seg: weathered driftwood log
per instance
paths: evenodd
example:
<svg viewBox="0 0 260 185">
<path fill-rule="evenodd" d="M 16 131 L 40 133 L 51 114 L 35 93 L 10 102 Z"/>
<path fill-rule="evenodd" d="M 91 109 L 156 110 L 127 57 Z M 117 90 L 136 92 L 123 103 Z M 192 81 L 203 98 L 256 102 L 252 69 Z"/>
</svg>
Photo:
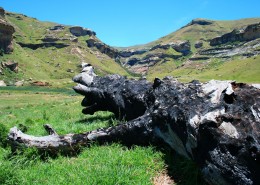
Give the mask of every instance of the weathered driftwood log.
<svg viewBox="0 0 260 185">
<path fill-rule="evenodd" d="M 85 65 L 81 74 L 74 77 L 74 81 L 80 83 L 73 88 L 77 92 L 85 96 L 82 102 L 84 108 L 82 113 L 91 114 L 100 110 L 107 110 L 113 112 L 118 118 L 127 120 L 129 122 L 108 128 L 102 128 L 98 130 L 79 134 L 68 134 L 60 137 L 50 126 L 46 126 L 52 135 L 41 137 L 35 137 L 24 134 L 16 128 L 12 128 L 8 137 L 13 149 L 19 146 L 26 147 L 36 147 L 40 150 L 55 152 L 59 151 L 67 153 L 78 151 L 81 146 L 87 146 L 91 141 L 105 142 L 118 141 L 128 145 L 134 144 L 143 145 L 151 144 L 158 145 L 167 145 L 180 154 L 197 162 L 201 169 L 206 181 L 212 184 L 260 184 L 260 179 L 258 176 L 260 173 L 260 147 L 259 143 L 260 139 L 260 105 L 260 90 L 254 87 L 245 84 L 228 81 L 212 81 L 203 84 L 196 81 L 185 84 L 179 82 L 169 77 L 162 80 L 156 78 L 153 84 L 144 80 L 128 80 L 127 78 L 117 75 L 110 75 L 103 77 L 97 77 L 93 72 L 93 67 Z"/>
</svg>

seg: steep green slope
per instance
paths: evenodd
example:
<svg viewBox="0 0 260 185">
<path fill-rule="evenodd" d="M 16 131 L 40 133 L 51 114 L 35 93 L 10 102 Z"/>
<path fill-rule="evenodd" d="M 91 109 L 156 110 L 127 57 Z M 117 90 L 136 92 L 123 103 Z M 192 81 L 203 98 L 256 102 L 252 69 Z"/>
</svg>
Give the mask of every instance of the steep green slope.
<svg viewBox="0 0 260 185">
<path fill-rule="evenodd" d="M 260 83 L 260 55 L 254 57 L 248 58 L 243 58 L 235 57 L 227 61 L 224 60 L 214 59 L 210 62 L 197 61 L 188 64 L 178 68 L 178 63 L 159 63 L 150 70 L 147 75 L 150 80 L 154 79 L 156 77 L 162 78 L 166 76 L 172 76 L 180 80 L 180 81 L 189 82 L 193 80 L 198 79 L 201 81 L 208 81 L 212 79 L 223 80 L 234 80 L 238 82 Z"/>
<path fill-rule="evenodd" d="M 192 46 L 194 45 L 195 41 L 199 40 L 206 41 L 215 37 L 222 35 L 235 29 L 238 29 L 248 25 L 260 22 L 260 18 L 247 18 L 249 19 L 244 19 L 228 21 L 217 21 L 202 19 L 196 19 L 192 20 L 189 24 L 174 32 L 157 40 L 148 44 L 152 46 L 157 44 L 160 43 L 167 43 L 172 42 L 178 40 L 188 40 L 190 41 Z"/>
<path fill-rule="evenodd" d="M 96 68 L 96 72 L 100 75 L 104 75 L 110 73 L 117 73 L 123 75 L 129 75 L 121 66 L 108 56 L 101 53 L 97 50 L 90 49 L 85 42 L 89 39 L 89 35 L 75 36 L 70 32 L 70 26 L 65 26 L 61 29 L 52 29 L 58 24 L 47 22 L 42 22 L 21 14 L 7 13 L 5 18 L 15 29 L 13 44 L 15 50 L 10 54 L 6 54 L 0 58 L 0 62 L 13 61 L 18 62 L 19 72 L 15 73 L 7 69 L 4 69 L 4 75 L 0 75 L 0 80 L 4 80 L 8 84 L 12 84 L 16 81 L 23 80 L 28 84 L 32 81 L 46 81 L 54 85 L 59 85 L 63 86 L 71 82 L 71 78 L 76 74 L 80 72 L 80 67 L 81 62 L 86 62 L 91 64 Z"/>
<path fill-rule="evenodd" d="M 114 48 L 105 44 L 96 37 L 95 33 L 86 29 L 79 27 L 75 27 L 77 33 L 80 29 L 88 33 L 80 34 L 76 34 L 71 31 L 72 26 L 67 26 L 49 22 L 44 22 L 26 16 L 21 14 L 7 13 L 4 19 L 15 28 L 13 44 L 14 50 L 11 54 L 6 54 L 0 58 L 0 62 L 14 61 L 18 62 L 19 72 L 17 73 L 12 72 L 8 69 L 2 69 L 2 74 L 0 79 L 11 85 L 20 80 L 24 80 L 24 84 L 29 84 L 33 81 L 46 81 L 53 85 L 60 86 L 71 85 L 71 78 L 80 71 L 80 67 L 81 62 L 86 62 L 92 64 L 95 68 L 97 74 L 102 75 L 113 73 L 129 76 L 136 74 L 143 75 L 152 80 L 155 77 L 161 77 L 172 75 L 183 81 L 188 81 L 192 79 L 197 79 L 205 81 L 213 78 L 218 79 L 230 79 L 247 82 L 260 82 L 259 58 L 260 50 L 260 38 L 254 40 L 249 42 L 236 41 L 214 46 L 209 45 L 212 39 L 227 33 L 232 33 L 232 30 L 245 28 L 249 25 L 255 24 L 260 22 L 260 18 L 251 18 L 232 21 L 217 21 L 202 19 L 194 19 L 187 25 L 174 32 L 155 41 L 147 44 L 125 48 Z"/>
<path fill-rule="evenodd" d="M 211 78 L 226 80 L 224 79 L 229 79 L 247 82 L 260 82 L 260 60 L 259 56 L 260 52 L 259 48 L 260 46 L 260 30 L 259 28 L 260 18 L 249 18 L 232 21 L 215 21 L 203 19 L 194 19 L 187 25 L 174 32 L 155 41 L 144 45 L 126 48 L 120 48 L 121 52 L 131 51 L 132 55 L 128 57 L 122 57 L 121 62 L 130 70 L 141 73 L 147 76 L 151 80 L 155 77 L 162 77 L 172 75 L 183 81 L 189 81 L 193 79 L 198 79 L 203 81 L 213 79 Z M 236 41 L 236 39 L 241 37 L 233 35 L 244 31 L 249 25 L 255 25 L 254 29 L 258 34 L 256 38 L 250 40 L 240 41 Z M 228 33 L 232 33 L 230 37 L 235 36 L 229 39 L 233 41 L 213 46 L 210 44 L 210 40 Z M 136 51 L 145 51 L 140 54 Z M 253 33 L 249 31 L 247 35 Z M 232 31 L 236 29 L 240 31 Z M 223 38 L 224 40 L 228 38 Z"/>
</svg>

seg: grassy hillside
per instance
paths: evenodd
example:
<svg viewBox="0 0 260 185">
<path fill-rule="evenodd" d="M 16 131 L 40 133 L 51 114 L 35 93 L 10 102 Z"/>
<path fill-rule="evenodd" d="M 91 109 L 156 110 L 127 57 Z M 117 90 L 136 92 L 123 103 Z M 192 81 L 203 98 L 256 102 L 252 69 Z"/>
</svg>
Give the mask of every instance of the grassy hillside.
<svg viewBox="0 0 260 185">
<path fill-rule="evenodd" d="M 19 14 L 7 13 L 6 20 L 13 25 L 15 29 L 14 38 L 14 50 L 12 54 L 6 54 L 0 58 L 0 62 L 13 61 L 18 62 L 19 68 L 18 75 L 7 70 L 4 71 L 5 75 L 1 75 L 0 78 L 10 84 L 18 80 L 26 80 L 29 84 L 30 80 L 48 81 L 53 85 L 64 86 L 71 84 L 71 78 L 76 74 L 80 72 L 80 66 L 81 62 L 91 63 L 96 68 L 96 72 L 100 75 L 104 75 L 110 73 L 117 73 L 123 75 L 129 75 L 120 65 L 110 58 L 105 55 L 98 52 L 87 47 L 86 41 L 90 36 L 81 36 L 77 38 L 77 42 L 71 40 L 76 38 L 69 32 L 69 26 L 65 26 L 63 30 L 51 30 L 49 29 L 58 24 L 45 22 Z M 48 47 L 40 47 L 36 49 L 31 49 L 27 47 L 22 47 L 21 44 L 42 44 L 45 37 L 49 37 L 57 39 L 54 43 L 61 44 L 67 44 L 67 47 L 59 48 L 54 46 Z"/>
<path fill-rule="evenodd" d="M 149 70 L 148 74 L 148 78 L 151 80 L 157 77 L 162 78 L 166 76 L 172 76 L 184 82 L 189 82 L 195 79 L 199 79 L 199 80 L 204 82 L 208 81 L 212 79 L 221 80 L 234 80 L 238 82 L 259 83 L 260 81 L 260 56 L 255 56 L 257 57 L 245 58 L 235 57 L 227 61 L 219 59 L 213 59 L 209 62 L 202 61 L 198 61 L 190 63 L 181 67 L 181 61 L 175 61 L 164 63 L 160 63 Z"/>
<path fill-rule="evenodd" d="M 217 21 L 202 19 L 196 19 L 187 25 L 174 32 L 155 41 L 147 44 L 128 48 L 126 49 L 133 49 L 137 50 L 145 48 L 148 49 L 154 47 L 154 46 L 165 45 L 178 41 L 189 41 L 190 45 L 190 54 L 185 56 L 171 48 L 167 49 L 163 49 L 149 50 L 141 55 L 134 55 L 130 57 L 140 59 L 140 65 L 129 66 L 130 70 L 144 67 L 143 62 L 148 56 L 159 56 L 159 62 L 157 62 L 153 65 L 149 66 L 148 70 L 145 74 L 148 79 L 152 80 L 156 77 L 162 77 L 171 75 L 185 82 L 195 79 L 206 81 L 211 79 L 230 80 L 234 80 L 252 83 L 260 83 L 260 65 L 259 50 L 259 39 L 257 39 L 253 42 L 249 43 L 241 42 L 229 43 L 219 46 L 210 46 L 209 41 L 214 38 L 230 32 L 236 29 L 244 28 L 251 24 L 255 24 L 260 22 L 260 18 L 247 18 L 249 19 L 244 19 L 232 21 Z M 240 49 L 251 44 L 251 49 L 246 50 L 248 53 L 239 53 L 228 56 L 206 55 L 201 55 L 200 52 L 210 50 L 220 51 L 226 48 L 238 48 Z M 196 48 L 195 45 L 196 42 L 202 42 L 202 47 Z M 194 58 L 198 58 L 195 60 L 191 60 Z M 165 55 L 164 58 L 160 56 Z"/>
<path fill-rule="evenodd" d="M 252 24 L 260 22 L 260 18 L 249 18 L 245 19 L 235 20 L 229 21 L 225 21 L 200 19 L 195 19 L 195 21 L 198 20 L 204 20 L 212 23 L 213 24 L 206 25 L 192 24 L 192 21 L 189 26 L 189 24 L 181 28 L 176 31 L 165 36 L 157 40 L 142 46 L 143 47 L 150 47 L 159 44 L 169 43 L 178 40 L 189 40 L 191 43 L 191 47 L 192 45 L 193 47 L 195 42 L 199 40 L 203 40 L 207 47 L 208 46 L 206 41 L 213 38 L 224 34 L 230 32 L 235 29 L 239 29 L 250 24 Z M 194 51 L 194 46 L 191 51 Z"/>
<path fill-rule="evenodd" d="M 260 22 L 260 18 L 254 18 L 231 21 L 217 21 L 201 19 L 195 19 L 189 24 L 170 34 L 150 43 L 142 45 L 125 48 L 123 49 L 138 49 L 151 48 L 159 44 L 163 45 L 182 40 L 187 40 L 190 42 L 191 50 L 189 55 L 184 56 L 179 52 L 171 48 L 166 50 L 161 48 L 149 51 L 142 54 L 136 54 L 130 57 L 135 58 L 141 61 L 152 56 L 159 56 L 166 55 L 157 62 L 147 67 L 145 62 L 140 66 L 133 66 L 132 70 L 126 66 L 123 67 L 113 59 L 107 55 L 102 53 L 95 47 L 88 48 L 86 41 L 91 38 L 88 35 L 76 37 L 70 33 L 69 26 L 64 26 L 64 29 L 56 30 L 50 29 L 59 24 L 48 22 L 44 22 L 26 16 L 21 14 L 7 13 L 6 20 L 13 25 L 15 29 L 14 38 L 14 50 L 12 54 L 6 54 L 0 58 L 0 62 L 11 61 L 19 62 L 19 73 L 14 73 L 4 68 L 4 75 L 0 75 L 0 80 L 4 80 L 8 84 L 12 84 L 17 81 L 24 80 L 24 84 L 29 84 L 33 81 L 45 81 L 57 87 L 72 86 L 71 78 L 75 75 L 80 72 L 80 66 L 81 62 L 91 63 L 95 68 L 97 75 L 103 75 L 113 73 L 129 76 L 133 76 L 133 72 L 138 71 L 138 67 L 148 70 L 145 75 L 151 80 L 155 77 L 162 77 L 168 75 L 172 75 L 183 81 L 188 81 L 191 79 L 198 79 L 204 81 L 212 79 L 212 78 L 225 80 L 230 79 L 247 82 L 260 82 L 259 57 L 255 56 L 251 58 L 247 58 L 242 55 L 225 58 L 211 56 L 207 59 L 203 59 L 194 61 L 188 60 L 193 57 L 201 57 L 200 51 L 214 48 L 209 45 L 209 40 L 213 38 L 224 34 L 230 32 L 235 29 L 239 29 L 251 24 Z M 33 49 L 25 45 L 39 45 L 50 42 L 45 40 L 51 39 L 51 43 L 60 44 L 60 46 L 42 46 Z M 204 45 L 200 48 L 195 48 L 195 43 L 199 41 Z M 121 60 L 122 63 L 127 62 L 128 58 Z M 199 22 L 207 22 L 203 25 Z M 100 41 L 96 36 L 95 40 Z M 228 45 L 223 47 L 229 47 Z"/>
</svg>

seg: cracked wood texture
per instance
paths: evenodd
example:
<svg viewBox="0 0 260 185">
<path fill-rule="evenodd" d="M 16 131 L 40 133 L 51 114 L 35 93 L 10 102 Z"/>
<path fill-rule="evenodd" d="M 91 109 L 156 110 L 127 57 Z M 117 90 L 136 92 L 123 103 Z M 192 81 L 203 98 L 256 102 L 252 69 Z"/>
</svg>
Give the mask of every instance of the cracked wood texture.
<svg viewBox="0 0 260 185">
<path fill-rule="evenodd" d="M 69 153 L 77 152 L 81 146 L 87 146 L 91 141 L 106 142 L 114 142 L 118 141 L 126 145 L 145 145 L 168 146 L 181 155 L 193 160 L 198 164 L 205 179 L 210 184 L 260 184 L 260 178 L 256 175 L 260 175 L 260 144 L 260 124 L 260 90 L 252 85 L 227 81 L 210 81 L 206 83 L 195 81 L 185 84 L 177 81 L 170 77 L 162 79 L 155 79 L 153 83 L 149 82 L 144 79 L 139 80 L 129 79 L 119 75 L 110 75 L 103 77 L 99 77 L 94 74 L 92 65 L 82 64 L 83 71 L 72 79 L 79 84 L 73 89 L 84 96 L 82 103 L 84 114 L 93 114 L 97 111 L 112 111 L 116 117 L 128 121 L 113 127 L 104 128 L 80 134 L 69 134 L 60 136 L 51 128 L 49 136 L 37 137 L 24 134 L 15 127 L 11 129 L 8 138 L 13 149 L 21 147 L 35 147 L 42 151 Z"/>
</svg>

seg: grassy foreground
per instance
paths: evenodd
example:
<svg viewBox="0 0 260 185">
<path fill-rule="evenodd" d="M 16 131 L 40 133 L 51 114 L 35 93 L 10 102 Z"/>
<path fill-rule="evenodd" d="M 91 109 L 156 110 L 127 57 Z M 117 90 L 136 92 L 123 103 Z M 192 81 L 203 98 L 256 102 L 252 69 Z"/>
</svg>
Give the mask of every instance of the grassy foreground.
<svg viewBox="0 0 260 185">
<path fill-rule="evenodd" d="M 156 152 L 150 147 L 146 148 L 136 147 L 128 149 L 118 144 L 103 146 L 93 146 L 85 150 L 77 156 L 73 157 L 60 156 L 54 159 L 50 158 L 46 161 L 41 160 L 39 156 L 32 150 L 28 150 L 22 155 L 12 156 L 9 149 L 3 146 L 0 149 L 0 184 L 83 184 L 151 184 L 154 176 L 164 169 L 164 165 L 162 153 Z M 106 112 L 100 112 L 92 116 L 84 116 L 81 112 L 80 102 L 82 98 L 81 96 L 73 96 L 73 93 L 65 89 L 59 91 L 54 89 L 47 89 L 35 88 L 31 89 L 25 88 L 9 88 L 1 89 L 0 102 L 0 108 L 1 140 L 5 139 L 4 135 L 7 130 L 14 126 L 26 127 L 28 134 L 41 135 L 47 135 L 41 125 L 48 123 L 52 124 L 59 134 L 73 133 L 77 133 L 101 127 L 108 126 L 116 122 L 113 118 L 113 114 Z"/>
<path fill-rule="evenodd" d="M 75 94 L 69 89 L 56 89 L 33 87 L 7 87 L 0 89 L 0 184 L 23 184 L 27 185 L 36 184 L 49 184 L 53 185 L 72 184 L 110 185 L 119 184 L 160 184 L 165 183 L 165 171 L 169 172 L 180 182 L 176 184 L 198 184 L 201 182 L 199 178 L 197 169 L 192 163 L 172 157 L 174 155 L 161 152 L 152 147 L 144 147 L 134 146 L 131 148 L 127 148 L 119 144 L 109 144 L 101 146 L 94 144 L 89 148 L 84 149 L 78 156 L 69 157 L 67 156 L 59 156 L 56 158 L 48 158 L 44 160 L 39 156 L 35 150 L 31 149 L 26 150 L 23 154 L 12 155 L 10 150 L 6 142 L 6 136 L 10 127 L 17 126 L 26 131 L 26 133 L 38 136 L 47 134 L 41 125 L 48 123 L 52 125 L 59 134 L 77 133 L 117 124 L 117 122 L 109 112 L 99 112 L 92 116 L 87 116 L 82 114 L 80 104 L 82 97 Z M 167 181 L 174 185 L 174 180 L 169 180 L 169 176 L 166 175 Z"/>
</svg>

